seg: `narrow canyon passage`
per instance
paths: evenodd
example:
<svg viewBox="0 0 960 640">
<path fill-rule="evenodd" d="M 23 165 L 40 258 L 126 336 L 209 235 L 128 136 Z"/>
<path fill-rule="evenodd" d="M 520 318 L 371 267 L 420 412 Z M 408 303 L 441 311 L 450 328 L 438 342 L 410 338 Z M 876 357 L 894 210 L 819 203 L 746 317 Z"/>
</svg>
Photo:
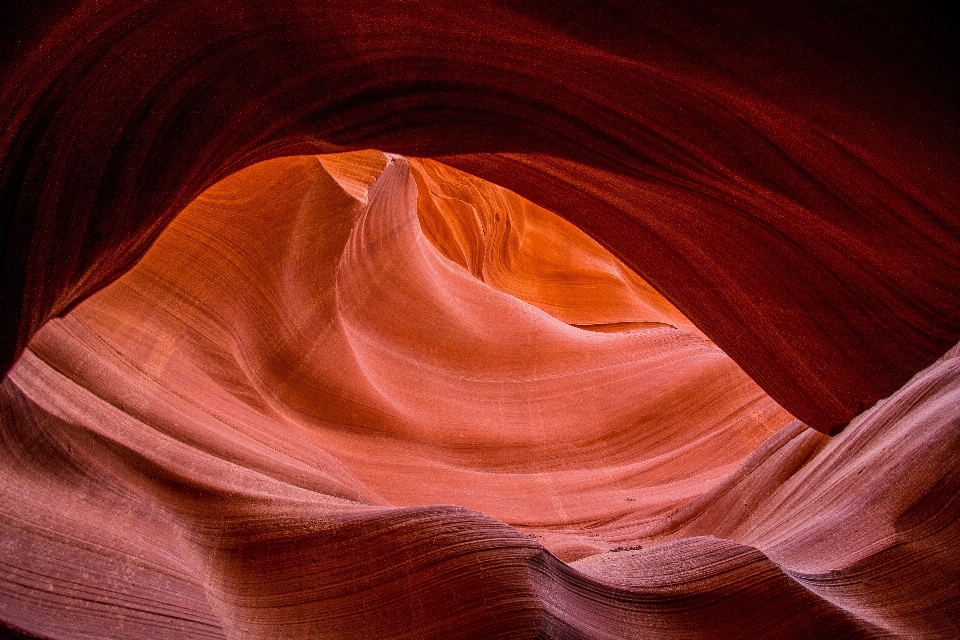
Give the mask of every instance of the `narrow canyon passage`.
<svg viewBox="0 0 960 640">
<path fill-rule="evenodd" d="M 426 0 L 378 3 L 347 0 L 10 0 L 0 3 L 0 554 L 0 637 L 37 640 L 211 638 L 484 639 L 960 638 L 960 141 L 960 24 L 950 3 L 882 0 L 693 2 Z"/>
<path fill-rule="evenodd" d="M 794 420 L 663 297 L 571 224 L 500 187 L 435 162 L 372 151 L 276 159 L 250 167 L 213 186 L 179 215 L 132 271 L 41 330 L 4 384 L 5 482 L 2 496 L 7 550 L 0 613 L 11 627 L 44 637 L 76 637 L 97 628 L 114 637 L 266 637 L 689 637 L 726 637 L 733 629 L 771 637 L 947 635 L 955 622 L 929 612 L 951 607 L 957 596 L 944 590 L 933 607 L 903 608 L 902 597 L 913 589 L 922 603 L 955 578 L 952 563 L 937 564 L 928 553 L 955 554 L 957 538 L 951 459 L 956 453 L 957 360 L 949 357 L 860 419 L 857 428 L 831 439 Z M 909 582 L 864 580 L 865 575 L 911 572 L 919 561 L 927 570 Z M 918 505 L 948 499 L 931 512 Z"/>
<path fill-rule="evenodd" d="M 672 510 L 721 481 L 768 436 L 792 419 L 661 296 L 573 226 L 507 191 L 438 164 L 370 153 L 286 158 L 251 167 L 213 187 L 180 215 L 133 270 L 39 334 L 30 352 L 126 412 L 148 383 L 158 396 L 182 399 L 234 429 L 246 430 L 249 417 L 304 438 L 346 467 L 371 492 L 392 505 L 458 504 L 527 528 L 563 560 L 625 545 L 635 524 Z M 124 367 L 140 372 L 120 389 L 89 362 L 106 354 L 111 368 Z M 424 235 L 421 227 L 430 228 L 465 264 L 445 258 Z M 190 439 L 224 437 L 207 418 Z M 145 422 L 169 423 L 162 413 Z"/>
</svg>

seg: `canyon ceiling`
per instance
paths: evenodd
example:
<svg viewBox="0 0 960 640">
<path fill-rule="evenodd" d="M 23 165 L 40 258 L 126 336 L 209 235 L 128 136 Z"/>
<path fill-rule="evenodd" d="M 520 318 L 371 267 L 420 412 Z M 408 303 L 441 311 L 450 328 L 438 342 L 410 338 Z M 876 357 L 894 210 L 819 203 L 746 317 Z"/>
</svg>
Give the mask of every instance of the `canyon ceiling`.
<svg viewBox="0 0 960 640">
<path fill-rule="evenodd" d="M 16 638 L 504 638 L 957 637 L 960 630 L 960 126 L 960 40 L 953 15 L 934 3 L 457 2 L 68 0 L 6 3 L 0 11 L 0 201 L 3 217 L 0 333 L 0 634 Z"/>
</svg>

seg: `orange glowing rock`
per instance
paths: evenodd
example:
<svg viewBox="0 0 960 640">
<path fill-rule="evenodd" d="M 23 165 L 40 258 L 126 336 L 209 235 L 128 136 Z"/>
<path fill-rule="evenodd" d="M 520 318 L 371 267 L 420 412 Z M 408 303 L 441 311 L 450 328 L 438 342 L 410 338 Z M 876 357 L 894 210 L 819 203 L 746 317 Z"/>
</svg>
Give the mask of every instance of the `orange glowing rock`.
<svg viewBox="0 0 960 640">
<path fill-rule="evenodd" d="M 137 267 L 58 324 L 81 326 L 179 398 L 205 397 L 200 406 L 240 425 L 236 405 L 278 421 L 335 457 L 371 491 L 394 505 L 456 503 L 536 531 L 562 558 L 597 552 L 631 535 L 616 524 L 625 516 L 649 518 L 674 508 L 719 482 L 759 443 L 790 418 L 673 307 L 577 229 L 507 191 L 438 164 L 368 153 L 276 160 L 247 169 L 213 188 L 177 218 Z M 457 239 L 462 253 L 480 256 L 474 266 L 495 288 L 439 252 L 421 228 L 443 231 L 476 226 Z M 475 188 L 468 201 L 451 202 L 455 181 Z M 585 331 L 562 321 L 620 329 L 612 332 Z M 476 206 L 488 219 L 464 216 L 462 207 Z M 536 302 L 552 314 L 521 301 L 543 292 Z M 55 354 L 42 336 L 35 351 Z M 541 267 L 531 250 L 549 255 Z M 99 392 L 123 395 L 119 388 Z"/>
<path fill-rule="evenodd" d="M 6 446 L 2 533 L 11 553 L 0 596 L 4 623 L 33 634 L 72 637 L 97 629 L 112 637 L 405 637 L 415 631 L 427 637 L 628 637 L 650 627 L 665 637 L 742 634 L 777 637 L 798 629 L 836 635 L 941 634 L 949 620 L 897 600 L 942 584 L 952 562 L 896 589 L 860 578 L 863 572 L 905 571 L 929 543 L 952 559 L 956 508 L 949 506 L 934 523 L 915 511 L 940 494 L 957 441 L 950 424 L 957 393 L 957 358 L 944 359 L 832 440 L 792 419 L 669 303 L 577 229 L 502 188 L 434 162 L 364 152 L 284 158 L 255 165 L 213 186 L 178 216 L 133 270 L 40 332 L 1 388 Z M 923 475 L 897 460 L 930 463 Z M 948 609 L 956 596 L 943 594 L 935 607 Z"/>
<path fill-rule="evenodd" d="M 665 3 L 456 0 L 38 1 L 0 2 L 0 465 L 0 636 L 19 638 L 350 638 L 354 639 L 953 638 L 960 636 L 960 368 L 956 345 L 960 337 L 960 44 L 949 8 L 912 2 Z"/>
</svg>

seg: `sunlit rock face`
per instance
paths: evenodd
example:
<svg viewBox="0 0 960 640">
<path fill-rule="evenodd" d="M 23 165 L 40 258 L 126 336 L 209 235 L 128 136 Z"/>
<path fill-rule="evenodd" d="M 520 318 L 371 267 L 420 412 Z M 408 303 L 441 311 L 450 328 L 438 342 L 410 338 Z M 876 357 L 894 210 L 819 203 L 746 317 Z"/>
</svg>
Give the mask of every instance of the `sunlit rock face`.
<svg viewBox="0 0 960 640">
<path fill-rule="evenodd" d="M 250 167 L 212 187 L 180 214 L 133 270 L 41 331 L 3 384 L 3 537 L 7 550 L 0 588 L 0 616 L 8 627 L 41 637 L 407 637 L 614 638 L 633 637 L 950 636 L 956 599 L 957 512 L 953 474 L 960 378 L 956 357 L 944 359 L 832 440 L 794 420 L 666 300 L 575 227 L 507 190 L 438 163 L 372 152 L 276 159 Z"/>
<path fill-rule="evenodd" d="M 820 2 L 650 3 L 510 0 L 350 1 L 12 0 L 0 4 L 0 500 L 0 636 L 35 638 L 684 638 L 959 637 L 958 479 L 960 294 L 960 44 L 952 17 L 935 3 Z"/>
<path fill-rule="evenodd" d="M 507 191 L 442 165 L 375 153 L 276 160 L 244 170 L 208 191 L 176 219 L 134 270 L 37 335 L 31 353 L 87 389 L 129 412 L 148 397 L 175 398 L 247 432 L 255 422 L 265 432 L 290 431 L 344 465 L 364 501 L 400 505 L 456 503 L 529 529 L 562 559 L 605 551 L 633 538 L 635 524 L 670 510 L 716 484 L 769 435 L 792 419 L 660 296 L 576 228 Z M 421 225 L 484 280 L 444 255 L 424 236 Z M 204 419 L 193 438 L 222 439 L 224 430 Z M 137 412 L 148 426 L 165 431 L 170 415 Z M 129 366 L 142 373 L 129 380 L 105 373 Z M 596 329 L 574 328 L 559 317 Z M 146 380 L 154 392 L 142 396 Z"/>
<path fill-rule="evenodd" d="M 0 84 L 0 187 L 4 214 L 1 367 L 7 371 L 38 329 L 129 269 L 173 218 L 208 186 L 254 162 L 284 155 L 374 148 L 416 157 L 430 157 L 506 187 L 574 223 L 670 300 L 785 409 L 816 429 L 832 434 L 960 341 L 960 176 L 957 40 L 946 19 L 913 3 L 802 2 L 781 6 L 758 0 L 707 8 L 682 3 L 564 2 L 561 8 L 524 1 L 449 0 L 371 5 L 350 0 L 237 2 L 72 0 L 65 3 L 5 3 Z"/>
</svg>

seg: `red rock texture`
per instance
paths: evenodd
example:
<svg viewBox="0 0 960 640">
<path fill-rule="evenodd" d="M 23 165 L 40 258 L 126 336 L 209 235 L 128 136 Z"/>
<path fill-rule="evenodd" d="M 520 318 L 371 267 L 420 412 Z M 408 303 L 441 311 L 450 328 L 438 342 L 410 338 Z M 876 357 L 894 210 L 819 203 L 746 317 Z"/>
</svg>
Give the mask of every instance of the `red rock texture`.
<svg viewBox="0 0 960 640">
<path fill-rule="evenodd" d="M 0 316 L 0 540 L 0 635 L 31 638 L 308 637 L 378 638 L 958 637 L 958 361 L 960 333 L 960 55 L 950 15 L 925 3 L 688 3 L 399 2 L 11 1 L 0 8 L 0 204 L 3 217 Z M 314 155 L 372 148 L 388 152 Z"/>
<path fill-rule="evenodd" d="M 960 360 L 949 355 L 832 439 L 809 429 L 781 409 L 666 301 L 581 232 L 514 194 L 437 163 L 366 153 L 284 158 L 255 165 L 214 186 L 177 217 L 133 270 L 39 333 L 3 384 L 3 579 L 0 583 L 0 621 L 33 637 L 419 637 L 602 638 L 647 637 L 949 637 L 956 632 L 957 509 L 953 484 Z M 553 281 L 593 291 L 592 306 L 543 295 Z"/>
<path fill-rule="evenodd" d="M 833 431 L 898 387 L 960 339 L 958 184 L 957 44 L 945 18 L 916 7 L 803 2 L 774 7 L 760 1 L 720 8 L 567 2 L 548 10 L 537 3 L 407 2 L 374 7 L 354 2 L 111 2 L 75 0 L 52 10 L 39 3 L 11 3 L 0 105 L 0 195 L 5 218 L 2 307 L 6 369 L 38 328 L 128 269 L 176 214 L 210 184 L 259 159 L 338 146 L 434 157 L 513 190 L 575 223 L 666 296 L 786 409 L 819 430 Z"/>
<path fill-rule="evenodd" d="M 536 532 L 559 557 L 572 558 L 611 548 L 626 534 L 615 523 L 624 516 L 645 519 L 677 507 L 724 477 L 771 433 L 792 419 L 716 347 L 686 327 L 689 323 L 662 298 L 578 230 L 511 193 L 435 163 L 414 163 L 375 152 L 358 156 L 289 158 L 254 166 L 216 185 L 180 215 L 132 272 L 39 334 L 31 349 L 46 362 L 101 398 L 131 396 L 115 379 L 87 379 L 89 367 L 63 359 L 65 333 L 81 332 L 80 344 L 103 343 L 159 385 L 157 394 L 189 398 L 213 394 L 199 406 L 216 409 L 230 425 L 269 419 L 306 436 L 362 480 L 365 499 L 403 505 L 455 502 Z M 439 254 L 422 233 L 417 203 L 431 203 L 432 226 L 471 222 L 453 202 L 487 212 L 485 254 L 500 266 L 520 264 L 529 252 L 555 255 L 543 275 L 533 269 L 494 272 L 507 287 L 541 291 L 554 279 L 593 291 L 594 313 L 584 304 L 554 311 L 608 331 L 585 331 L 481 282 L 467 270 Z M 351 198 L 324 167 L 340 177 L 363 162 L 381 172 L 372 186 Z M 467 203 L 439 193 L 468 184 L 482 188 Z M 478 253 L 476 236 L 465 253 Z M 169 422 L 160 414 L 146 423 Z M 435 192 L 416 189 L 429 181 Z"/>
</svg>

